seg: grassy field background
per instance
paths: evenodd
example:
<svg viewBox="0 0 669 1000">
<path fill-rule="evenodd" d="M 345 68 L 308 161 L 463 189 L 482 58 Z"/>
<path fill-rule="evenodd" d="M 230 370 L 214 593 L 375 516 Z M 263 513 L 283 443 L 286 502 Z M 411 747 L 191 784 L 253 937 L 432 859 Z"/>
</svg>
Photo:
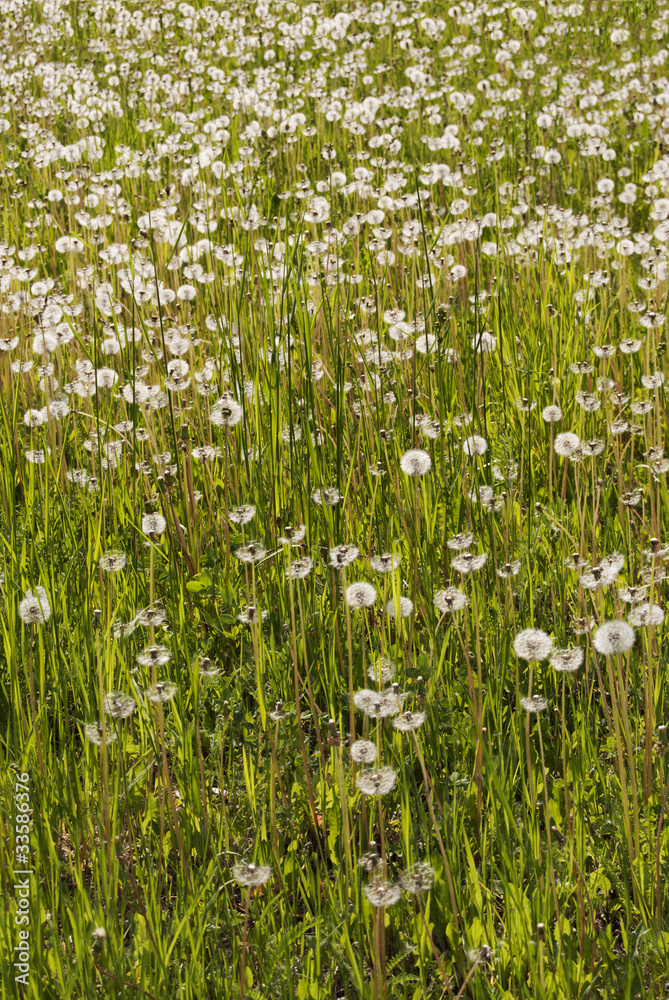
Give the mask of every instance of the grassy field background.
<svg viewBox="0 0 669 1000">
<path fill-rule="evenodd" d="M 402 998 L 660 998 L 669 981 L 669 846 L 664 609 L 667 544 L 666 290 L 669 231 L 669 5 L 657 2 L 405 2 L 212 4 L 2 0 L 0 88 L 0 592 L 0 839 L 2 996 L 31 998 Z"/>
</svg>

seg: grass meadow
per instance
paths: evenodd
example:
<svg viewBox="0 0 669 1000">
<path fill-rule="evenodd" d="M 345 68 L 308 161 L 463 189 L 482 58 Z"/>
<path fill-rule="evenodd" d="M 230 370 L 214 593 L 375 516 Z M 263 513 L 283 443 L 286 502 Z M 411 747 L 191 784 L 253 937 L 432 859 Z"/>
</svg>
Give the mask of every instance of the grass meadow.
<svg viewBox="0 0 669 1000">
<path fill-rule="evenodd" d="M 0 0 L 0 841 L 2 996 L 41 1000 L 233 1000 L 478 1000 L 659 999 L 669 988 L 669 778 L 664 613 L 668 554 L 667 308 L 669 221 L 669 3 L 369 0 L 182 3 L 124 0 Z"/>
</svg>

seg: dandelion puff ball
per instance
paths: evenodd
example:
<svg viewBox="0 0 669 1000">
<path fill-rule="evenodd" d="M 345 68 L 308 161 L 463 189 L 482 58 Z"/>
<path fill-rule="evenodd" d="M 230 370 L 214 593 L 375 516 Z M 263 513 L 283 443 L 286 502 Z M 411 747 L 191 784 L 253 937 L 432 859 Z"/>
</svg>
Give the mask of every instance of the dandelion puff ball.
<svg viewBox="0 0 669 1000">
<path fill-rule="evenodd" d="M 482 455 L 487 451 L 488 444 L 486 440 L 482 437 L 474 435 L 465 439 L 463 443 L 463 452 L 469 456 Z"/>
<path fill-rule="evenodd" d="M 514 651 L 519 658 L 529 661 L 540 661 L 548 658 L 552 651 L 553 643 L 553 639 L 544 632 L 538 629 L 534 629 L 530 628 L 522 631 L 514 638 Z"/>
<path fill-rule="evenodd" d="M 527 711 L 533 713 L 538 713 L 546 709 L 548 703 L 546 699 L 540 696 L 535 695 L 530 697 L 523 697 L 521 700 L 522 707 Z"/>
<path fill-rule="evenodd" d="M 401 887 L 399 884 L 380 881 L 375 881 L 363 887 L 363 891 L 367 899 L 372 906 L 379 907 L 384 907 L 395 904 L 401 897 Z"/>
<path fill-rule="evenodd" d="M 593 642 L 596 651 L 603 655 L 618 655 L 626 652 L 633 646 L 636 636 L 634 629 L 629 623 L 618 620 L 603 623 L 594 633 Z"/>
<path fill-rule="evenodd" d="M 20 602 L 18 610 L 21 621 L 25 624 L 44 624 L 51 616 L 51 609 L 45 588 L 38 586 L 34 595 L 31 590 L 27 591 L 25 598 Z"/>
<path fill-rule="evenodd" d="M 578 448 L 580 444 L 580 439 L 574 432 L 564 432 L 557 435 L 554 442 L 554 449 L 557 454 L 563 457 L 570 457 Z"/>
<path fill-rule="evenodd" d="M 418 449 L 413 449 L 404 453 L 400 460 L 400 467 L 403 472 L 409 476 L 416 477 L 422 476 L 429 472 L 432 464 L 430 455 L 425 451 Z"/>
<path fill-rule="evenodd" d="M 542 417 L 545 422 L 550 423 L 557 422 L 562 419 L 562 409 L 557 405 L 548 405 L 542 411 Z"/>
<path fill-rule="evenodd" d="M 350 756 L 354 762 L 364 764 L 372 764 L 376 761 L 377 753 L 376 745 L 370 741 L 362 740 L 356 740 L 350 750 Z"/>
<path fill-rule="evenodd" d="M 375 602 L 377 595 L 376 587 L 366 582 L 362 581 L 350 584 L 346 590 L 346 600 L 348 605 L 353 608 L 358 608 L 371 607 Z"/>
<path fill-rule="evenodd" d="M 412 614 L 414 607 L 413 602 L 408 598 L 404 597 L 400 597 L 398 603 L 399 618 L 404 618 L 408 617 Z M 391 617 L 396 617 L 396 609 L 394 600 L 392 599 L 387 603 L 386 610 L 387 614 Z"/>
<path fill-rule="evenodd" d="M 664 617 L 664 612 L 662 608 L 656 604 L 644 603 L 633 609 L 629 615 L 628 619 L 631 625 L 638 627 L 656 626 L 662 624 Z"/>
</svg>

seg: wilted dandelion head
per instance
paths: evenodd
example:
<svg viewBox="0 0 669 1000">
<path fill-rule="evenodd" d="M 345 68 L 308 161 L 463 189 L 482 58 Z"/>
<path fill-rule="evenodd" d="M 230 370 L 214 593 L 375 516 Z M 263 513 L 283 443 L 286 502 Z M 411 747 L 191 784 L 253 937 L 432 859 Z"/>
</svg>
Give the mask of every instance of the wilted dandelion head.
<svg viewBox="0 0 669 1000">
<path fill-rule="evenodd" d="M 401 558 L 398 554 L 384 553 L 383 554 L 371 557 L 369 561 L 372 568 L 375 572 L 384 573 L 388 573 L 398 569 L 401 563 Z"/>
<path fill-rule="evenodd" d="M 114 730 L 104 729 L 99 722 L 84 724 L 84 733 L 89 741 L 97 745 L 107 745 L 112 743 L 117 739 L 117 735 Z"/>
<path fill-rule="evenodd" d="M 400 469 L 407 475 L 413 477 L 419 477 L 425 475 L 431 468 L 432 463 L 430 455 L 425 451 L 418 449 L 411 449 L 403 454 L 400 460 Z"/>
<path fill-rule="evenodd" d="M 364 796 L 382 796 L 387 794 L 395 788 L 397 777 L 396 773 L 392 767 L 386 766 L 375 769 L 370 769 L 359 774 L 357 780 L 357 787 Z"/>
<path fill-rule="evenodd" d="M 249 523 L 255 515 L 257 509 L 252 505 L 243 505 L 230 511 L 228 516 L 230 521 L 233 523 L 243 525 Z"/>
<path fill-rule="evenodd" d="M 355 545 L 349 544 L 342 544 L 330 549 L 329 554 L 329 565 L 335 568 L 341 569 L 349 565 L 359 557 L 360 553 L 359 549 Z"/>
<path fill-rule="evenodd" d="M 401 888 L 399 884 L 389 882 L 381 880 L 376 880 L 363 888 L 365 896 L 371 905 L 377 907 L 385 907 L 394 904 L 400 899 L 401 893 Z"/>
<path fill-rule="evenodd" d="M 529 661 L 540 661 L 549 657 L 551 653 L 553 644 L 553 639 L 544 632 L 538 629 L 534 629 L 530 628 L 522 631 L 514 638 L 514 651 L 519 658 Z"/>
<path fill-rule="evenodd" d="M 356 609 L 361 609 L 367 607 L 371 607 L 375 602 L 377 595 L 376 589 L 373 585 L 363 581 L 350 584 L 346 590 L 346 601 L 349 606 Z"/>
<path fill-rule="evenodd" d="M 422 862 L 418 862 L 407 872 L 402 875 L 401 880 L 401 886 L 404 891 L 409 893 L 416 894 L 429 891 L 433 887 L 435 879 L 435 873 L 433 868 L 428 863 Z"/>
<path fill-rule="evenodd" d="M 550 663 L 556 671 L 566 673 L 573 673 L 579 669 L 583 662 L 584 657 L 583 650 L 578 647 L 574 647 L 562 650 L 554 650 L 550 658 Z"/>
<path fill-rule="evenodd" d="M 238 884 L 247 887 L 257 887 L 267 882 L 271 876 L 271 868 L 267 866 L 256 865 L 252 862 L 242 861 L 232 866 L 232 873 L 235 880 Z"/>
<path fill-rule="evenodd" d="M 24 599 L 19 603 L 18 610 L 20 620 L 25 624 L 43 624 L 48 621 L 51 616 L 51 608 L 46 591 L 43 587 L 37 585 L 35 594 L 28 590 Z"/>
<path fill-rule="evenodd" d="M 171 652 L 167 647 L 160 645 L 154 645 L 146 648 L 136 656 L 138 663 L 143 666 L 161 666 L 167 664 L 171 658 Z"/>
<path fill-rule="evenodd" d="M 633 645 L 636 637 L 633 627 L 629 624 L 620 620 L 614 620 L 603 623 L 595 632 L 593 638 L 594 647 L 602 656 L 625 654 Z"/>
<path fill-rule="evenodd" d="M 538 713 L 542 711 L 546 708 L 548 703 L 547 699 L 536 695 L 529 697 L 523 697 L 521 700 L 522 707 L 527 711 L 531 713 Z"/>
<path fill-rule="evenodd" d="M 661 625 L 664 619 L 664 611 L 658 604 L 643 603 L 632 609 L 628 617 L 629 624 L 638 627 L 656 626 Z"/>
<path fill-rule="evenodd" d="M 291 579 L 304 579 L 310 574 L 313 568 L 313 561 L 310 557 L 306 556 L 292 562 L 286 570 L 286 576 Z"/>
<path fill-rule="evenodd" d="M 177 690 L 177 686 L 172 682 L 158 681 L 146 692 L 148 699 L 155 703 L 165 703 L 173 698 Z"/>
<path fill-rule="evenodd" d="M 375 744 L 368 740 L 357 740 L 350 748 L 350 756 L 355 763 L 370 765 L 376 761 L 377 755 L 377 749 Z"/>
<path fill-rule="evenodd" d="M 462 591 L 455 587 L 450 587 L 445 589 L 437 591 L 434 596 L 434 603 L 437 610 L 443 614 L 453 613 L 461 610 L 468 606 L 470 601 L 469 597 Z"/>
<path fill-rule="evenodd" d="M 136 706 L 135 700 L 130 696 L 122 692 L 111 692 L 105 696 L 103 704 L 105 713 L 109 715 L 113 718 L 127 718 L 132 714 Z"/>
<path fill-rule="evenodd" d="M 100 556 L 98 561 L 100 568 L 107 572 L 118 572 L 124 569 L 127 559 L 126 554 L 120 551 L 113 550 L 107 552 Z"/>
</svg>

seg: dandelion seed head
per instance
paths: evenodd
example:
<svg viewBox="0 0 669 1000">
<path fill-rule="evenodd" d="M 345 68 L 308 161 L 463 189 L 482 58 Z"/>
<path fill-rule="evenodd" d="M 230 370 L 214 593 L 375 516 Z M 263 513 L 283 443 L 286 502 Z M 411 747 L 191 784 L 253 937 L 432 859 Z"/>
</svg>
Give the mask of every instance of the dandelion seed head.
<svg viewBox="0 0 669 1000">
<path fill-rule="evenodd" d="M 117 740 L 117 733 L 112 729 L 103 729 L 102 723 L 89 723 L 84 726 L 84 733 L 89 741 L 97 745 L 108 745 Z"/>
<path fill-rule="evenodd" d="M 373 906 L 381 908 L 394 904 L 401 898 L 401 888 L 399 884 L 388 882 L 381 880 L 377 880 L 364 887 L 363 891 L 369 903 Z"/>
<path fill-rule="evenodd" d="M 398 569 L 401 563 L 401 558 L 398 554 L 385 553 L 370 558 L 370 566 L 375 572 L 384 573 L 388 573 Z"/>
<path fill-rule="evenodd" d="M 401 700 L 392 689 L 383 691 L 375 691 L 368 689 L 360 689 L 354 695 L 354 705 L 370 718 L 382 718 L 398 714 L 401 710 Z"/>
<path fill-rule="evenodd" d="M 150 536 L 164 533 L 166 529 L 166 521 L 164 517 L 156 513 L 151 513 L 143 516 L 142 523 L 142 532 Z"/>
<path fill-rule="evenodd" d="M 553 651 L 550 658 L 550 664 L 556 671 L 564 673 L 573 673 L 579 669 L 583 662 L 584 657 L 583 650 L 578 647 L 574 647 L 566 649 Z"/>
<path fill-rule="evenodd" d="M 574 432 L 565 432 L 557 435 L 554 441 L 554 449 L 556 453 L 562 457 L 572 457 L 580 445 L 580 439 Z"/>
<path fill-rule="evenodd" d="M 158 681 L 146 692 L 148 699 L 155 703 L 165 703 L 171 700 L 177 692 L 177 686 L 172 682 Z"/>
<path fill-rule="evenodd" d="M 487 557 L 486 552 L 476 555 L 466 552 L 461 555 L 453 559 L 451 563 L 452 567 L 460 573 L 465 574 L 481 569 L 485 564 Z"/>
<path fill-rule="evenodd" d="M 250 522 L 256 514 L 256 508 L 252 505 L 244 505 L 230 511 L 228 515 L 230 521 L 235 524 L 244 525 Z"/>
<path fill-rule="evenodd" d="M 122 692 L 111 692 L 105 696 L 103 704 L 105 713 L 109 715 L 113 718 L 127 718 L 134 712 L 136 705 L 135 700 L 130 696 Z"/>
<path fill-rule="evenodd" d="M 397 779 L 397 775 L 393 768 L 387 766 L 376 769 L 365 770 L 359 774 L 356 783 L 359 790 L 364 796 L 382 796 L 387 794 L 395 788 Z"/>
<path fill-rule="evenodd" d="M 232 873 L 235 880 L 238 884 L 248 888 L 257 887 L 267 882 L 271 876 L 271 868 L 268 866 L 257 865 L 246 861 L 242 861 L 232 866 Z"/>
<path fill-rule="evenodd" d="M 160 645 L 154 645 L 146 648 L 137 655 L 137 661 L 142 666 L 162 666 L 168 663 L 171 658 L 171 652 L 167 647 Z"/>
<path fill-rule="evenodd" d="M 634 629 L 630 624 L 619 620 L 613 620 L 603 623 L 595 632 L 593 638 L 593 644 L 596 650 L 602 655 L 619 655 L 625 653 L 633 646 L 636 636 Z"/>
<path fill-rule="evenodd" d="M 470 599 L 464 592 L 455 587 L 451 587 L 437 591 L 434 596 L 434 603 L 437 610 L 443 614 L 453 613 L 462 610 L 470 604 Z"/>
<path fill-rule="evenodd" d="M 375 763 L 377 756 L 377 749 L 375 744 L 370 741 L 364 740 L 356 740 L 350 748 L 350 756 L 355 763 L 369 765 Z"/>
<path fill-rule="evenodd" d="M 400 882 L 402 889 L 406 892 L 414 894 L 430 891 L 434 884 L 435 878 L 435 872 L 430 864 L 423 862 L 418 862 L 407 872 L 402 875 Z"/>
<path fill-rule="evenodd" d="M 639 627 L 658 626 L 662 624 L 664 619 L 664 610 L 657 604 L 644 603 L 633 608 L 628 616 L 628 621 L 632 626 Z"/>
<path fill-rule="evenodd" d="M 393 726 L 398 730 L 402 732 L 416 732 L 424 722 L 426 717 L 425 712 L 414 712 L 406 711 L 393 720 Z"/>
<path fill-rule="evenodd" d="M 349 544 L 342 544 L 330 549 L 329 554 L 329 566 L 340 569 L 346 567 L 356 560 L 360 556 L 360 551 L 355 545 Z"/>
<path fill-rule="evenodd" d="M 313 569 L 313 561 L 310 557 L 306 556 L 292 562 L 286 570 L 286 576 L 291 579 L 304 579 L 310 574 Z"/>
<path fill-rule="evenodd" d="M 465 550 L 470 548 L 474 541 L 474 535 L 470 532 L 461 532 L 447 540 L 447 544 L 448 548 L 457 551 Z"/>
<path fill-rule="evenodd" d="M 19 603 L 18 610 L 20 620 L 26 625 L 43 624 L 48 621 L 51 616 L 51 608 L 45 588 L 41 586 L 37 586 L 34 594 L 28 590 L 24 599 Z"/>
<path fill-rule="evenodd" d="M 373 585 L 363 581 L 350 584 L 346 590 L 346 601 L 349 606 L 356 609 L 360 609 L 372 606 L 375 602 L 377 597 L 377 593 L 376 589 Z"/>
<path fill-rule="evenodd" d="M 235 557 L 244 563 L 255 563 L 260 561 L 266 557 L 266 550 L 263 544 L 257 541 L 252 541 L 243 546 L 239 547 L 235 552 Z"/>
<path fill-rule="evenodd" d="M 120 551 L 112 550 L 101 555 L 98 561 L 100 568 L 107 572 L 119 572 L 125 568 L 127 559 L 126 554 Z"/>
<path fill-rule="evenodd" d="M 407 475 L 411 477 L 421 477 L 431 470 L 432 462 L 430 455 L 426 452 L 419 449 L 413 449 L 404 453 L 400 460 L 400 469 Z"/>
<path fill-rule="evenodd" d="M 536 714 L 546 709 L 548 703 L 547 699 L 536 695 L 521 698 L 521 706 L 528 712 Z"/>
<path fill-rule="evenodd" d="M 487 450 L 488 446 L 487 442 L 483 437 L 476 435 L 472 435 L 464 440 L 463 445 L 463 451 L 467 456 L 483 455 Z"/>
<path fill-rule="evenodd" d="M 284 535 L 278 538 L 279 543 L 283 545 L 300 545 L 306 536 L 306 528 L 304 525 L 296 526 L 286 525 L 284 528 Z"/>
<path fill-rule="evenodd" d="M 553 639 L 544 632 L 538 629 L 531 628 L 522 631 L 515 636 L 514 643 L 514 651 L 518 657 L 527 661 L 540 661 L 546 659 L 550 656 L 553 645 Z"/>
</svg>

